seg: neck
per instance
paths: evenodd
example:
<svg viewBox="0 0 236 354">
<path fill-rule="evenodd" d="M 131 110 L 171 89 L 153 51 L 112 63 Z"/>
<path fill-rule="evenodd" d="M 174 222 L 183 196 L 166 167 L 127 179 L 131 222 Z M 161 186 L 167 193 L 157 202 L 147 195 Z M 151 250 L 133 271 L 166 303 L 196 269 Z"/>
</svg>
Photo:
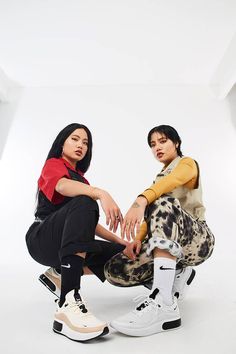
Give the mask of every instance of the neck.
<svg viewBox="0 0 236 354">
<path fill-rule="evenodd" d="M 166 169 L 171 162 L 172 164 L 172 160 L 173 161 L 180 155 L 176 155 L 175 157 L 168 161 L 164 162 L 164 166 L 163 169 Z"/>
<path fill-rule="evenodd" d="M 62 154 L 62 158 L 67 161 L 70 165 L 76 169 L 76 167 L 77 161 L 72 160 L 63 155 Z"/>
</svg>

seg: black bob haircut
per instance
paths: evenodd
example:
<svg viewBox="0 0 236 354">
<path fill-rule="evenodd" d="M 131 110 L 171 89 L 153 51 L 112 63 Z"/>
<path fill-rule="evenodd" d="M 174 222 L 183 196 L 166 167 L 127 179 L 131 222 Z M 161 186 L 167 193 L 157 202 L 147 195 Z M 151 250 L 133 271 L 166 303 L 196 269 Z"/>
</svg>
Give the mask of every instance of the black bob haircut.
<svg viewBox="0 0 236 354">
<path fill-rule="evenodd" d="M 176 148 L 178 156 L 182 157 L 183 155 L 181 151 L 181 144 L 182 142 L 180 137 L 177 131 L 172 126 L 166 125 L 160 125 L 153 128 L 149 131 L 147 139 L 148 143 L 148 144 L 151 148 L 151 137 L 153 133 L 159 133 L 165 135 L 165 137 L 171 140 L 174 144 L 178 143 L 178 147 Z"/>
</svg>

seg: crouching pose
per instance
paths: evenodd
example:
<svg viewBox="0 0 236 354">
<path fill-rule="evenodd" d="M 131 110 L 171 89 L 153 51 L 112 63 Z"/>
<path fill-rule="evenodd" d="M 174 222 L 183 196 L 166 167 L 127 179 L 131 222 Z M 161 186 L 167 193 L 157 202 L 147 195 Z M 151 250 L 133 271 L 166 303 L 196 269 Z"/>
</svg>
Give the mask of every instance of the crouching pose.
<svg viewBox="0 0 236 354">
<path fill-rule="evenodd" d="M 165 165 L 152 185 L 141 194 L 137 198 L 125 216 L 122 226 L 122 237 L 126 236 L 128 240 L 135 237 L 134 233 L 137 229 L 135 240 L 122 252 L 110 259 L 105 266 L 105 276 L 113 284 L 119 286 L 131 286 L 144 284 L 151 289 L 150 294 L 139 303 L 135 310 L 111 322 L 111 326 L 122 333 L 133 336 L 144 336 L 179 327 L 181 323 L 181 318 L 176 298 L 183 298 L 185 290 L 194 278 L 195 272 L 193 268 L 208 259 L 212 253 L 214 245 L 214 237 L 206 222 L 204 213 L 205 209 L 202 202 L 202 196 L 199 167 L 196 161 L 189 157 L 183 157 L 181 150 L 181 140 L 177 132 L 172 126 L 162 125 L 152 129 L 148 135 L 148 143 L 156 159 Z M 139 226 L 143 218 L 144 222 Z"/>
<path fill-rule="evenodd" d="M 104 264 L 113 256 L 124 249 L 127 242 L 117 237 L 111 230 L 115 232 L 122 219 L 122 215 L 119 208 L 107 191 L 90 186 L 84 175 L 90 164 L 92 153 L 92 137 L 88 128 L 82 124 L 73 123 L 64 128 L 57 136 L 50 150 L 38 182 L 38 201 L 35 216 L 35 220 L 26 234 L 26 241 L 30 255 L 39 263 L 50 267 L 40 278 L 41 282 L 59 297 L 54 318 L 53 328 L 55 332 L 66 336 L 71 339 L 79 341 L 85 341 L 108 333 L 108 327 L 106 323 L 98 319 L 89 311 L 80 294 L 80 280 L 82 274 L 94 273 L 101 281 L 105 281 L 104 270 Z M 106 216 L 106 221 L 110 231 L 98 224 L 99 210 L 96 200 L 99 200 Z M 95 234 L 110 242 L 94 240 Z"/>
</svg>

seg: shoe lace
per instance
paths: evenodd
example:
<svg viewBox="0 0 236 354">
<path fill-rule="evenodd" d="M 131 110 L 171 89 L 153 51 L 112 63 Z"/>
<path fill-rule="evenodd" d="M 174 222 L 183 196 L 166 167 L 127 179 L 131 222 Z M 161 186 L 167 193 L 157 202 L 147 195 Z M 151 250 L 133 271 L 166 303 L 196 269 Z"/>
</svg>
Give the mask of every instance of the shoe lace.
<svg viewBox="0 0 236 354">
<path fill-rule="evenodd" d="M 75 313 L 80 313 L 80 315 L 85 316 L 92 316 L 92 314 L 87 307 L 85 302 L 81 300 L 73 300 L 75 301 L 67 302 L 63 305 L 68 308 Z M 59 299 L 58 299 L 54 301 L 58 303 Z"/>
<path fill-rule="evenodd" d="M 141 315 L 145 312 L 150 310 L 151 308 L 159 306 L 156 302 L 155 300 L 157 293 L 158 295 L 159 290 L 157 288 L 155 289 L 154 289 L 152 293 L 148 296 L 144 294 L 139 295 L 134 298 L 133 300 L 134 302 L 138 302 L 139 300 L 139 303 L 135 310 L 134 309 L 135 314 Z"/>
<path fill-rule="evenodd" d="M 88 309 L 86 307 L 85 303 L 82 301 L 76 301 L 72 303 L 71 304 L 71 308 L 75 309 L 74 310 L 74 312 L 78 312 L 79 311 L 85 314 L 85 313 L 87 314 L 88 313 Z"/>
<path fill-rule="evenodd" d="M 84 316 L 92 315 L 90 311 L 88 309 L 86 305 L 83 301 L 79 300 L 80 301 L 76 300 L 78 301 L 74 301 L 69 304 L 70 308 L 73 312 L 78 313 L 78 312 Z"/>
<path fill-rule="evenodd" d="M 140 316 L 145 312 L 151 309 L 149 305 L 153 302 L 155 302 L 150 297 L 144 294 L 142 294 L 137 296 L 132 300 L 137 303 L 138 301 L 138 304 L 133 312 L 137 315 Z"/>
</svg>

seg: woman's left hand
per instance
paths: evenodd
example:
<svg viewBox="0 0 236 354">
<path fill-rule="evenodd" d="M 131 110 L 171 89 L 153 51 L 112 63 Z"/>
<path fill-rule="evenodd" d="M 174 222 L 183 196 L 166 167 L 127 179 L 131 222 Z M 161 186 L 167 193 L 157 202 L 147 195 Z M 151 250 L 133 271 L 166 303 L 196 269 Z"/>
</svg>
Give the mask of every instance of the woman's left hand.
<svg viewBox="0 0 236 354">
<path fill-rule="evenodd" d="M 132 205 L 126 214 L 123 221 L 121 229 L 121 238 L 124 239 L 126 235 L 126 237 L 128 241 L 135 238 L 135 232 L 138 233 L 140 228 L 140 224 L 143 219 L 144 215 L 144 213 L 147 203 L 147 201 L 145 197 L 138 197 Z"/>
</svg>

